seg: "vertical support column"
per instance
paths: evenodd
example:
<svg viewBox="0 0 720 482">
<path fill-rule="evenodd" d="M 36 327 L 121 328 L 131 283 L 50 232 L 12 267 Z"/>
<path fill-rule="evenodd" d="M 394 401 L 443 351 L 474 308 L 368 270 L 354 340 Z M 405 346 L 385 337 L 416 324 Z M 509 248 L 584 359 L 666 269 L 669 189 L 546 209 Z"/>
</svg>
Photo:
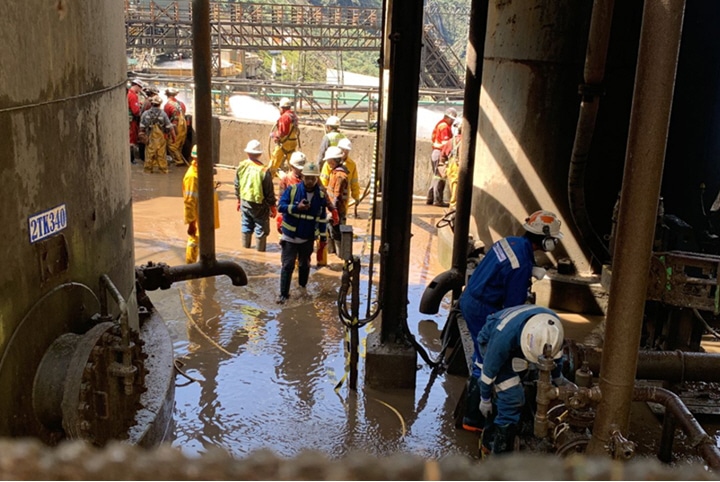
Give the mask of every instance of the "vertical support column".
<svg viewBox="0 0 720 482">
<path fill-rule="evenodd" d="M 212 116 L 211 93 L 211 49 L 209 9 L 209 0 L 193 0 L 192 28 L 193 32 L 193 68 L 195 88 L 195 111 L 194 124 L 197 137 L 198 163 L 199 207 L 200 262 L 204 264 L 215 264 L 215 246 L 213 188 L 212 181 L 213 176 L 212 153 Z"/>
<path fill-rule="evenodd" d="M 608 349 L 603 350 L 600 381 L 602 397 L 587 453 L 591 455 L 604 454 L 611 433 L 615 430 L 627 435 L 638 354 L 658 200 L 661 182 L 685 5 L 685 0 L 646 0 L 644 7 L 634 93 L 615 245 L 613 277 L 608 309 L 605 345 Z"/>
<path fill-rule="evenodd" d="M 416 352 L 408 338 L 407 316 L 410 238 L 414 170 L 415 134 L 416 129 L 423 12 L 423 3 L 415 0 L 388 0 L 384 30 L 385 40 L 390 46 L 385 50 L 390 56 L 383 62 L 388 69 L 387 106 L 385 117 L 385 140 L 382 147 L 383 171 L 383 220 L 382 224 L 380 293 L 382 293 L 382 325 L 379 337 L 369 338 L 366 368 L 366 384 L 377 387 L 411 388 L 415 386 L 415 374 Z"/>
</svg>

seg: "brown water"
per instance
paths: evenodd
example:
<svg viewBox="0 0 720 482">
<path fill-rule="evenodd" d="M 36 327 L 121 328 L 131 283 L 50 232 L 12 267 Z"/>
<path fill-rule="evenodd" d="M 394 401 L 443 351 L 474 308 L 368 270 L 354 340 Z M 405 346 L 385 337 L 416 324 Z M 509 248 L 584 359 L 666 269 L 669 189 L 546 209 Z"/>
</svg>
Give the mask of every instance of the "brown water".
<svg viewBox="0 0 720 482">
<path fill-rule="evenodd" d="M 215 179 L 219 181 L 221 227 L 216 232 L 216 258 L 237 261 L 248 274 L 249 282 L 245 287 L 233 287 L 226 277 L 211 278 L 174 284 L 169 290 L 149 293 L 171 330 L 176 357 L 182 364 L 182 370 L 198 382 L 177 376 L 174 444 L 190 454 L 200 453 L 216 445 L 239 457 L 259 448 L 269 448 L 283 456 L 293 456 L 305 449 L 316 449 L 335 457 L 358 449 L 381 456 L 400 451 L 435 457 L 456 453 L 477 456 L 477 436 L 454 429 L 452 414 L 465 382 L 463 378 L 446 374 L 435 378 L 419 356 L 415 390 L 372 391 L 363 387 L 364 359 L 360 360 L 358 392 L 350 391 L 346 383 L 334 389 L 345 373 L 344 328 L 338 318 L 336 305 L 342 264 L 336 256 L 329 254 L 329 266 L 317 270 L 314 261 L 306 293 L 298 287 L 295 274 L 289 302 L 281 306 L 273 303 L 279 289 L 280 252 L 276 232 L 270 236 L 265 254 L 241 248 L 239 221 L 232 184 L 234 171 L 219 168 Z M 132 167 L 136 265 L 152 261 L 173 265 L 184 263 L 185 239 L 181 182 L 185 168 L 171 168 L 171 174 L 144 174 L 138 165 Z M 448 299 L 437 316 L 421 315 L 416 308 L 428 282 L 444 269 L 437 263 L 435 227 L 444 210 L 415 202 L 409 287 L 408 325 L 433 358 L 440 349 L 439 334 L 446 318 Z M 359 209 L 359 219 L 351 219 L 356 237 L 354 253 L 360 255 L 363 267 L 361 317 L 366 315 L 368 295 L 368 266 L 370 258 L 368 208 L 365 202 Z M 369 324 L 360 331 L 363 354 L 365 337 L 374 324 Z"/>
</svg>

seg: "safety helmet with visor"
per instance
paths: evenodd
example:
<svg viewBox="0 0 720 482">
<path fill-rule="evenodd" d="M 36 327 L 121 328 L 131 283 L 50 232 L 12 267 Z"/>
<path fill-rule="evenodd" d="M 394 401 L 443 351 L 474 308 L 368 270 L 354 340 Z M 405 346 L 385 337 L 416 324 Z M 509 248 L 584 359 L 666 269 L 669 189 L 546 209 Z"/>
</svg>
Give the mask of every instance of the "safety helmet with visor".
<svg viewBox="0 0 720 482">
<path fill-rule="evenodd" d="M 250 141 L 249 141 L 244 151 L 249 154 L 261 154 L 263 153 L 262 146 L 260 142 L 260 141 L 254 139 Z"/>
<path fill-rule="evenodd" d="M 557 359 L 562 356 L 562 347 L 564 339 L 564 329 L 562 324 L 558 317 L 549 313 L 538 313 L 529 318 L 522 329 L 520 343 L 523 354 L 527 360 L 534 363 L 538 362 L 539 356 L 543 354 L 543 350 L 546 344 L 551 344 L 551 354 L 552 358 Z"/>
</svg>

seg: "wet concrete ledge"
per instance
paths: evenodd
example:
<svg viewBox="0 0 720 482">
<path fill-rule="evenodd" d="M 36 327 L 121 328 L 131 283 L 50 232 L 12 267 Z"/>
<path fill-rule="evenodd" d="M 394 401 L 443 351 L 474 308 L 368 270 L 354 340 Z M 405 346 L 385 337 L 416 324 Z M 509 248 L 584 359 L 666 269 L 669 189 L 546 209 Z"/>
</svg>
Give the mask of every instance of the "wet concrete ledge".
<svg viewBox="0 0 720 482">
<path fill-rule="evenodd" d="M 0 439 L 0 479 L 7 480 L 718 480 L 717 475 L 707 471 L 702 464 L 685 464 L 674 467 L 667 466 L 654 459 L 636 459 L 626 463 L 604 459 L 594 459 L 578 456 L 562 459 L 552 456 L 512 454 L 481 461 L 455 455 L 436 460 L 428 460 L 415 455 L 401 454 L 380 458 L 360 453 L 333 460 L 318 452 L 304 452 L 291 459 L 284 459 L 267 450 L 256 451 L 242 459 L 232 459 L 222 448 L 212 449 L 200 457 L 188 458 L 175 448 L 163 446 L 150 450 L 115 442 L 102 450 L 78 441 L 65 442 L 56 448 L 45 447 L 39 441 Z"/>
</svg>

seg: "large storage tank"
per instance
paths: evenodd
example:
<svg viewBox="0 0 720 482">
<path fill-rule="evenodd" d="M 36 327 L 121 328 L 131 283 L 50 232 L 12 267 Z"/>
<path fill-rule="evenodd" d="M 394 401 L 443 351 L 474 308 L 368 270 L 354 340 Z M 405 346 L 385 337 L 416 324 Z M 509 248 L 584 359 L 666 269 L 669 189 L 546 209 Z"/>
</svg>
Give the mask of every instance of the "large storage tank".
<svg viewBox="0 0 720 482">
<path fill-rule="evenodd" d="M 85 2 L 30 0 L 3 3 L 0 12 L 0 111 L 3 193 L 0 221 L 4 227 L 4 266 L 0 273 L 0 359 L 0 436 L 35 436 L 51 442 L 67 436 L 88 438 L 98 443 L 117 436 L 135 423 L 135 411 L 150 402 L 141 398 L 146 370 L 137 333 L 139 326 L 135 284 L 126 91 L 126 71 L 123 2 Z M 162 340 L 162 350 L 166 349 L 170 338 Z"/>
</svg>

